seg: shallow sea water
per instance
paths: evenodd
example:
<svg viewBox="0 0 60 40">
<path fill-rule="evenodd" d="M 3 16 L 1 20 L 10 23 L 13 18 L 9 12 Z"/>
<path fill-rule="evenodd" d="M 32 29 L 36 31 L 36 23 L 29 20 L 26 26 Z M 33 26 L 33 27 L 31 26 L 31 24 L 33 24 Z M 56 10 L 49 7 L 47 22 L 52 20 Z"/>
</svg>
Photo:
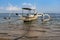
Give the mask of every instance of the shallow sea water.
<svg viewBox="0 0 60 40">
<path fill-rule="evenodd" d="M 29 22 L 25 23 L 21 20 L 16 20 L 20 17 L 12 17 L 10 18 L 12 19 L 8 20 L 3 19 L 3 17 L 0 18 L 0 38 L 8 38 L 12 40 L 60 40 L 60 18 L 57 17 L 55 13 L 54 17 L 52 14 L 51 18 L 52 17 L 50 21 L 44 23 L 40 20 L 40 16 L 37 20 L 27 23 Z M 59 16 L 60 16 L 60 15 L 59 14 Z"/>
</svg>

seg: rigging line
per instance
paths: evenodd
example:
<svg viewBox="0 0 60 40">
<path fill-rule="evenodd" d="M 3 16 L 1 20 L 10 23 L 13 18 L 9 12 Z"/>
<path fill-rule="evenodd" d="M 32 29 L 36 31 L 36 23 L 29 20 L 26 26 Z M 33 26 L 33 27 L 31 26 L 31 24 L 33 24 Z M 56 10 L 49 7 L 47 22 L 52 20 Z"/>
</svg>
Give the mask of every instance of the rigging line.
<svg viewBox="0 0 60 40">
<path fill-rule="evenodd" d="M 21 39 L 23 37 L 27 34 L 28 34 L 29 30 L 30 30 L 30 26 L 26 29 L 26 33 L 21 36 L 22 37 L 18 37 L 13 40 L 16 40 Z"/>
<path fill-rule="evenodd" d="M 15 22 L 19 20 L 11 20 L 13 21 L 9 20 L 5 20 L 7 21 L 2 21 L 1 23 L 11 22 Z"/>
</svg>

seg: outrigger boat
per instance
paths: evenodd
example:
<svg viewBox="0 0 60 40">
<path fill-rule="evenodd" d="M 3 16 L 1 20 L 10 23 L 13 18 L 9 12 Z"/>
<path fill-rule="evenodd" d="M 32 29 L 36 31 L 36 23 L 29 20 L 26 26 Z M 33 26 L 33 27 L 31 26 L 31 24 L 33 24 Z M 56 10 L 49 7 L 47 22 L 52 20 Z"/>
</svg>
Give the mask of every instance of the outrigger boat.
<svg viewBox="0 0 60 40">
<path fill-rule="evenodd" d="M 42 20 L 43 22 L 48 21 L 50 20 L 50 16 L 47 14 L 38 14 L 36 11 L 36 9 L 26 8 L 22 8 L 22 18 L 20 15 L 21 18 L 19 19 L 25 21 L 23 22 L 28 22 L 36 20 L 38 17 L 39 16 L 43 16 Z M 44 19 L 44 16 L 48 16 L 48 19 Z M 27 10 L 28 12 L 29 13 L 24 13 L 24 10 Z M 33 13 L 30 12 L 33 11 Z M 16 15 L 17 15 L 17 14 L 16 13 Z"/>
<path fill-rule="evenodd" d="M 42 14 L 38 13 L 40 14 L 38 14 L 36 10 L 36 9 L 25 7 L 23 7 L 22 10 L 22 15 L 19 15 L 17 12 L 16 15 L 21 17 L 19 19 L 19 20 L 23 20 L 25 22 L 30 22 L 35 20 L 38 19 L 39 15 L 41 18 L 42 15 L 42 19 L 40 19 L 44 22 L 49 21 L 50 20 L 50 16 L 47 14 L 40 13 Z M 11 14 L 10 13 L 9 17 L 6 18 L 5 16 L 4 19 L 10 20 L 10 18 Z M 45 17 L 46 16 L 49 18 L 45 19 Z M 24 14 L 24 11 L 28 11 L 26 12 Z M 34 11 L 33 12 L 33 13 L 30 12 Z"/>
</svg>

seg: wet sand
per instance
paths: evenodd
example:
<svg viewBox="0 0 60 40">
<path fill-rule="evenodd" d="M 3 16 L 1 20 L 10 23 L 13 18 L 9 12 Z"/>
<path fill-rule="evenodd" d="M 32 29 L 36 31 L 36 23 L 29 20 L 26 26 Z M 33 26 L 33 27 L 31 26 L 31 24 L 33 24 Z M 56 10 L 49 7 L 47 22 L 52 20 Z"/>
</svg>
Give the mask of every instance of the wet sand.
<svg viewBox="0 0 60 40">
<path fill-rule="evenodd" d="M 0 24 L 0 40 L 16 40 L 14 39 L 21 40 L 60 40 L 60 25 L 52 24 L 53 25 L 41 24 L 36 23 L 38 22 L 34 23 L 27 23 L 19 22 L 21 23 L 15 22 L 10 24 L 8 23 L 6 23 Z"/>
</svg>

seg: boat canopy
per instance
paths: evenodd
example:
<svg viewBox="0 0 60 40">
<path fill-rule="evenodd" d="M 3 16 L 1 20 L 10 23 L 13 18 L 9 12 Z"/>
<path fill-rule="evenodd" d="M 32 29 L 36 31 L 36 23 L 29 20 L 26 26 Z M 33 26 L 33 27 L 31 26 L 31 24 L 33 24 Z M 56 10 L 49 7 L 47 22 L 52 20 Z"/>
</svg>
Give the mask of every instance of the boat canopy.
<svg viewBox="0 0 60 40">
<path fill-rule="evenodd" d="M 23 8 L 21 9 L 28 10 L 33 10 L 30 8 Z"/>
</svg>

